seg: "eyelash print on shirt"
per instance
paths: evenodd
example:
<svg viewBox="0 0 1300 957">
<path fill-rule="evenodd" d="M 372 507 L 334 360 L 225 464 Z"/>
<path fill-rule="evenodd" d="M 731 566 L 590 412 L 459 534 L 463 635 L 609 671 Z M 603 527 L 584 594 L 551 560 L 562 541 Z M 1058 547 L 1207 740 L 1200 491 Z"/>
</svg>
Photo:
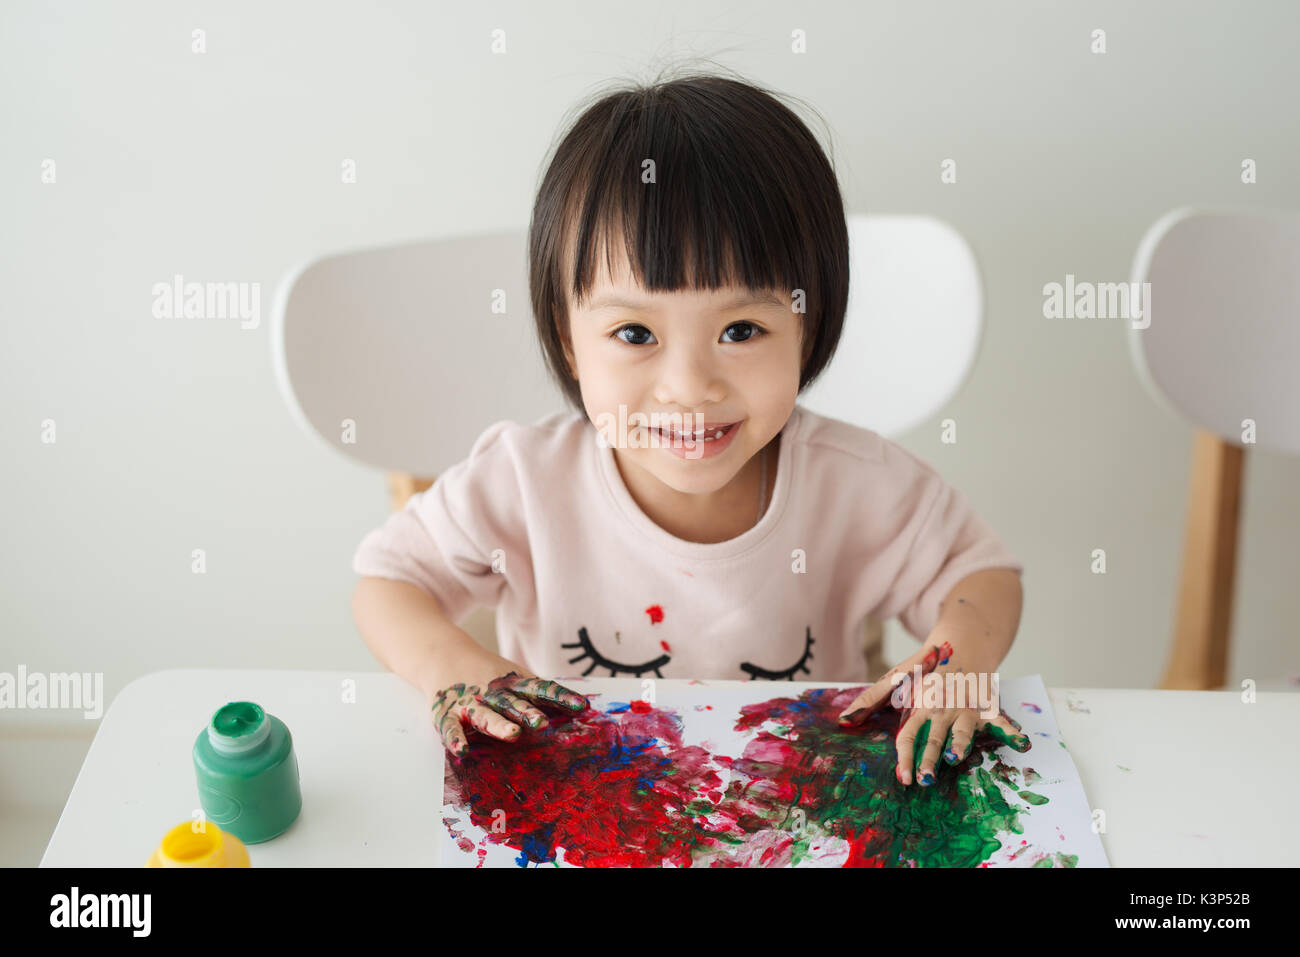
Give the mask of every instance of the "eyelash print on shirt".
<svg viewBox="0 0 1300 957">
<path fill-rule="evenodd" d="M 763 678 L 769 680 L 794 680 L 795 671 L 801 670 L 811 676 L 811 672 L 806 666 L 806 662 L 812 658 L 811 647 L 814 642 L 809 626 L 806 630 L 806 641 L 804 653 L 794 665 L 782 671 L 770 671 L 748 662 L 741 663 L 740 668 L 751 676 L 750 680 L 757 678 Z"/>
<path fill-rule="evenodd" d="M 581 648 L 581 653 L 569 660 L 570 665 L 586 658 L 593 662 L 582 675 L 587 676 L 598 667 L 609 669 L 610 677 L 617 677 L 620 671 L 638 678 L 647 671 L 654 671 L 656 677 L 664 678 L 660 670 L 671 660 L 671 656 L 665 655 L 637 665 L 624 664 L 612 661 L 600 654 L 594 647 L 585 627 L 580 627 L 579 632 L 579 640 L 574 643 L 562 643 L 561 648 Z"/>
</svg>

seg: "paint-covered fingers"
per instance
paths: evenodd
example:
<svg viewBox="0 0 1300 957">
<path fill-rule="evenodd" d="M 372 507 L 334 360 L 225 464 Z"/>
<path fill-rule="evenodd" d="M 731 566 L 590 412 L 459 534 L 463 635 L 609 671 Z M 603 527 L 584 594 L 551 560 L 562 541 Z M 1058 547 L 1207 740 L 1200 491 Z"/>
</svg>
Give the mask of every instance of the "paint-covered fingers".
<svg viewBox="0 0 1300 957">
<path fill-rule="evenodd" d="M 553 681 L 534 676 L 525 678 L 516 677 L 502 687 L 516 694 L 524 695 L 543 702 L 557 705 L 578 712 L 585 711 L 589 705 L 587 698 Z"/>
<path fill-rule="evenodd" d="M 1028 751 L 1031 746 L 1029 737 L 1022 732 L 1021 726 L 1007 715 L 1005 711 L 1000 711 L 997 718 L 983 721 L 983 728 L 1001 744 L 1005 744 L 1020 752 Z"/>
<path fill-rule="evenodd" d="M 859 694 L 839 716 L 838 721 L 840 725 L 845 727 L 861 725 L 872 713 L 878 710 L 879 702 L 882 698 L 876 694 L 876 686 L 874 686 Z"/>
<path fill-rule="evenodd" d="M 930 725 L 929 715 L 925 712 L 913 711 L 904 717 L 895 740 L 897 764 L 896 769 L 896 777 L 902 785 L 912 784 L 914 760 L 916 748 L 924 748 L 927 743 Z"/>
<path fill-rule="evenodd" d="M 542 712 L 523 698 L 504 690 L 489 690 L 482 695 L 483 702 L 510 719 L 536 729 L 546 726 L 548 721 Z"/>
<path fill-rule="evenodd" d="M 973 737 L 978 723 L 978 713 L 972 709 L 963 709 L 957 717 L 951 729 L 949 743 L 944 753 L 944 760 L 951 765 L 959 763 L 969 755 L 971 749 Z"/>
<path fill-rule="evenodd" d="M 878 712 L 890 698 L 895 686 L 893 675 L 902 673 L 904 682 L 909 680 L 901 668 L 896 668 L 887 673 L 865 690 L 859 694 L 839 716 L 839 724 L 844 727 L 853 727 L 860 726 L 872 715 Z"/>
<path fill-rule="evenodd" d="M 457 683 L 438 692 L 431 706 L 432 718 L 443 744 L 453 755 L 462 756 L 468 752 L 469 744 L 462 722 L 467 720 L 470 725 L 483 733 L 504 740 L 514 740 L 522 731 L 520 726 L 496 711 L 485 699 L 478 686 Z"/>
<path fill-rule="evenodd" d="M 873 714 L 881 710 L 887 701 L 900 709 L 907 707 L 914 691 L 915 669 L 919 667 L 922 676 L 928 674 L 940 665 L 947 663 L 952 653 L 951 646 L 946 641 L 940 645 L 922 648 L 889 671 L 858 696 L 839 716 L 839 725 L 847 727 L 859 726 Z"/>
<path fill-rule="evenodd" d="M 502 740 L 513 741 L 522 733 L 522 727 L 497 711 L 486 700 L 483 695 L 475 695 L 474 700 L 461 706 L 461 713 L 471 726 L 483 733 Z"/>
<path fill-rule="evenodd" d="M 469 749 L 467 738 L 461 726 L 459 718 L 455 717 L 439 730 L 441 739 L 446 750 L 458 757 L 466 755 Z"/>
<path fill-rule="evenodd" d="M 917 776 L 917 782 L 924 787 L 935 784 L 940 753 L 948 737 L 948 733 L 957 716 L 953 709 L 942 709 L 932 713 Z"/>
<path fill-rule="evenodd" d="M 439 692 L 432 705 L 432 720 L 444 746 L 452 755 L 463 756 L 468 752 L 468 741 L 461 725 L 457 703 L 461 694 L 451 693 L 449 688 Z"/>
</svg>

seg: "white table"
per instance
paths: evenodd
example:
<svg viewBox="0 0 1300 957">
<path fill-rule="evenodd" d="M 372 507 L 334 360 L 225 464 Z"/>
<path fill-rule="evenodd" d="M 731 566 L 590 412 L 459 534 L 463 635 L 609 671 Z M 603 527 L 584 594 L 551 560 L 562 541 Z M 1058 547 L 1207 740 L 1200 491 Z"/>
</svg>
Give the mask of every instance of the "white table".
<svg viewBox="0 0 1300 957">
<path fill-rule="evenodd" d="M 160 671 L 135 680 L 121 691 L 105 713 L 40 866 L 142 866 L 171 827 L 190 819 L 200 808 L 191 752 L 195 740 L 218 708 L 232 700 L 252 700 L 287 724 L 298 761 L 303 802 L 301 814 L 286 832 L 267 842 L 248 846 L 252 866 L 434 866 L 438 861 L 443 764 L 441 747 L 420 693 L 393 674 L 372 672 L 250 671 L 201 669 Z M 344 681 L 355 681 L 355 704 L 343 701 Z"/>
<path fill-rule="evenodd" d="M 290 671 L 171 670 L 145 676 L 129 684 L 109 706 L 42 860 L 42 866 L 142 866 L 165 832 L 200 808 L 190 749 L 215 710 L 229 700 L 252 700 L 286 722 L 293 735 L 301 776 L 304 809 L 292 828 L 272 841 L 248 847 L 253 866 L 438 866 L 441 826 L 443 754 L 421 695 L 393 674 Z M 1261 693 L 1254 704 L 1244 704 L 1236 692 L 1185 692 L 1101 689 L 1048 689 L 1062 736 L 1079 772 L 1090 807 L 1106 811 L 1103 843 L 1112 866 L 1293 865 L 1300 855 L 1300 839 L 1289 823 L 1296 776 L 1294 734 L 1300 723 L 1300 695 Z M 355 703 L 343 702 L 345 681 L 355 681 Z M 640 695 L 640 680 L 625 679 L 630 699 Z M 708 685 L 747 684 L 711 680 Z"/>
</svg>

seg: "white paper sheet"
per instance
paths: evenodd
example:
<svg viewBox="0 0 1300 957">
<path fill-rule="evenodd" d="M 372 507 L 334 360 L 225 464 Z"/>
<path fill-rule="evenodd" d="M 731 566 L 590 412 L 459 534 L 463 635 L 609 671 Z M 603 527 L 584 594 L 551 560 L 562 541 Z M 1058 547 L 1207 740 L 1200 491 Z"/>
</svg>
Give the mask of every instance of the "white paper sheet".
<svg viewBox="0 0 1300 957">
<path fill-rule="evenodd" d="M 859 834 L 871 821 L 846 815 L 821 822 L 815 803 L 833 806 L 824 791 L 819 799 L 773 797 L 762 806 L 780 820 L 738 820 L 729 787 L 767 794 L 766 764 L 742 772 L 732 763 L 764 732 L 798 752 L 800 732 L 770 721 L 736 731 L 742 707 L 781 698 L 797 699 L 811 689 L 845 689 L 862 685 L 795 682 L 699 682 L 558 677 L 557 681 L 587 696 L 607 727 L 626 719 L 631 730 L 644 718 L 629 711 L 632 698 L 652 698 L 637 707 L 671 715 L 681 742 L 627 735 L 636 754 L 621 759 L 645 766 L 668 767 L 691 747 L 707 750 L 720 780 L 719 788 L 702 788 L 688 807 L 672 789 L 673 776 L 655 782 L 641 778 L 638 793 L 603 752 L 560 770 L 559 776 L 587 781 L 581 794 L 563 798 L 573 806 L 561 809 L 546 797 L 565 790 L 559 782 L 537 782 L 535 794 L 477 796 L 479 800 L 456 801 L 456 781 L 451 780 L 442 814 L 444 866 L 574 866 L 569 858 L 590 861 L 595 848 L 617 845 L 625 827 L 630 855 L 620 866 L 846 866 L 846 862 L 861 863 L 845 835 Z M 1031 749 L 1023 754 L 1005 745 L 985 755 L 982 765 L 960 772 L 940 762 L 937 774 L 953 776 L 950 787 L 956 793 L 956 776 L 965 774 L 977 794 L 992 783 L 1020 831 L 996 829 L 996 850 L 979 856 L 978 866 L 1109 866 L 1076 770 L 1063 743 L 1040 675 L 1001 681 L 1000 704 L 1030 738 Z M 615 791 L 645 803 L 648 821 L 690 843 L 693 834 L 703 838 L 688 858 L 655 854 L 655 833 L 637 836 L 638 813 L 604 804 Z M 906 846 L 887 862 L 887 866 L 945 866 L 948 846 L 961 847 L 961 827 L 928 836 L 929 853 L 915 854 Z M 510 749 L 544 746 L 546 732 L 524 731 L 525 736 L 538 734 L 537 743 L 495 744 L 494 767 L 512 772 L 515 787 L 529 779 Z M 912 784 L 906 793 L 891 791 L 890 801 L 924 801 L 920 785 Z M 923 830 L 924 809 L 908 806 L 902 817 Z M 712 827 L 730 824 L 729 840 L 710 841 Z M 1006 820 L 1006 814 L 971 827 L 988 836 L 990 820 Z M 472 753 L 485 754 L 475 750 L 484 739 L 471 731 Z M 817 755 L 806 754 L 800 760 L 817 763 Z M 889 780 L 884 788 L 902 787 Z"/>
</svg>

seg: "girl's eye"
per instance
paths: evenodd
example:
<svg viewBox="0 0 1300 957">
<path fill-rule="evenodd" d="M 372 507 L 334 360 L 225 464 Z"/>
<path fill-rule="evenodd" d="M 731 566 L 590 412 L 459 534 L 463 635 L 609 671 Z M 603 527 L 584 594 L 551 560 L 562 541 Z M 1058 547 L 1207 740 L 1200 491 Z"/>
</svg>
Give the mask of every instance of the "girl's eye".
<svg viewBox="0 0 1300 957">
<path fill-rule="evenodd" d="M 640 337 L 642 333 L 649 337 L 649 341 L 653 341 L 653 334 L 642 325 L 630 324 L 619 328 L 611 335 L 631 345 L 643 345 L 648 344 L 648 340 Z M 739 338 L 725 339 L 724 341 L 734 343 L 744 342 L 764 334 L 764 330 L 752 323 L 745 321 L 731 324 L 724 332 L 724 334 L 740 329 Z M 623 333 L 630 330 L 634 331 L 635 338 L 623 337 Z"/>
<path fill-rule="evenodd" d="M 748 322 L 740 322 L 730 325 L 726 331 L 736 330 L 734 329 L 748 330 L 748 332 L 742 335 L 742 338 L 733 341 L 743 342 L 760 335 L 764 332 L 759 327 L 752 323 Z"/>
<path fill-rule="evenodd" d="M 614 336 L 631 345 L 642 345 L 647 343 L 642 340 L 632 341 L 622 336 L 622 333 L 629 330 L 639 330 L 652 338 L 652 334 L 643 326 L 634 324 L 621 327 L 612 334 Z"/>
</svg>

